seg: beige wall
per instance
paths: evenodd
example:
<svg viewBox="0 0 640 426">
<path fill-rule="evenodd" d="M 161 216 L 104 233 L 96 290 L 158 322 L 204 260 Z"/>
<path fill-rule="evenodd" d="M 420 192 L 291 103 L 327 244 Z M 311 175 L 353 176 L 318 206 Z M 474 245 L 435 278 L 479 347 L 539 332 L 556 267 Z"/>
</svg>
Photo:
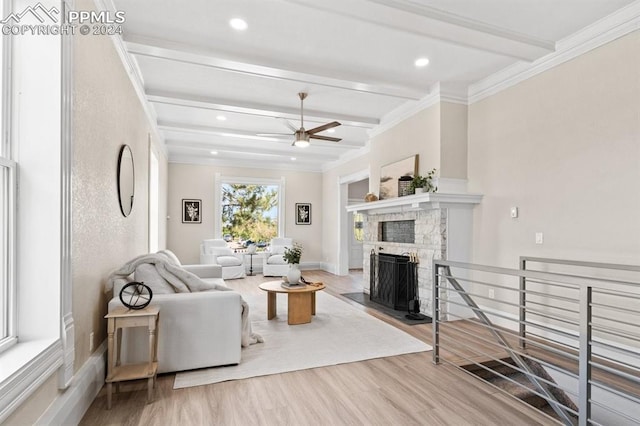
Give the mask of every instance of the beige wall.
<svg viewBox="0 0 640 426">
<path fill-rule="evenodd" d="M 169 170 L 168 212 L 170 218 L 167 222 L 168 228 L 167 247 L 174 252 L 184 264 L 199 263 L 199 245 L 203 239 L 221 237 L 214 234 L 214 211 L 215 177 L 218 172 L 224 177 L 250 177 L 276 179 L 285 178 L 285 225 L 284 236 L 292 238 L 303 245 L 302 263 L 309 262 L 319 262 L 321 257 L 323 220 L 322 209 L 323 202 L 322 191 L 322 174 L 315 173 L 275 170 L 208 166 L 170 163 Z M 183 199 L 202 199 L 202 224 L 183 224 L 181 220 L 181 201 Z M 312 225 L 295 225 L 295 203 L 312 203 Z"/>
<path fill-rule="evenodd" d="M 109 295 L 104 295 L 103 286 L 109 273 L 133 257 L 148 252 L 148 190 L 149 136 L 151 129 L 136 94 L 109 37 L 75 37 L 74 53 L 74 155 L 73 178 L 73 311 L 75 323 L 76 351 L 76 368 L 82 365 L 89 357 L 89 333 L 94 331 L 96 345 L 106 337 L 106 324 L 103 318 Z M 119 207 L 116 176 L 118 153 L 123 143 L 131 146 L 135 165 L 135 194 L 133 210 L 127 218 L 122 215 Z M 161 182 L 166 174 L 166 160 L 161 155 L 159 159 Z"/>
<path fill-rule="evenodd" d="M 640 86 L 640 31 L 606 45 L 470 106 L 469 111 L 469 182 L 471 191 L 484 194 L 484 199 L 474 212 L 474 262 L 517 268 L 519 255 L 529 255 L 637 264 L 640 257 Z M 509 206 L 519 206 L 521 217 L 512 220 L 509 215 Z M 536 232 L 544 232 L 544 245 L 534 245 Z"/>
<path fill-rule="evenodd" d="M 438 174 L 440 177 L 463 179 L 467 179 L 467 155 L 468 133 L 468 107 L 465 105 L 443 102 L 440 105 L 441 116 L 440 119 L 440 164 Z M 430 169 L 425 169 L 421 168 L 421 174 L 426 174 Z"/>
<path fill-rule="evenodd" d="M 380 168 L 385 165 L 413 155 L 418 154 L 419 173 L 423 175 L 433 168 L 440 169 L 440 104 L 436 104 L 413 115 L 397 125 L 372 138 L 370 142 L 370 152 L 369 156 L 371 167 L 370 185 L 373 193 L 378 194 L 379 190 Z"/>
<path fill-rule="evenodd" d="M 75 331 L 75 372 L 89 359 L 89 333 L 94 332 L 96 349 L 106 337 L 106 323 L 104 318 L 109 297 L 103 290 L 106 278 L 110 272 L 135 256 L 146 252 L 148 245 L 148 175 L 150 127 L 137 97 L 110 39 L 105 36 L 74 37 L 73 147 L 72 204 L 73 223 L 72 252 L 73 293 L 72 308 Z M 131 145 L 135 164 L 135 196 L 133 209 L 130 216 L 125 218 L 120 212 L 116 179 L 118 154 L 122 144 Z M 6 424 L 33 424 L 58 394 L 55 374 L 48 380 L 7 420 Z M 159 157 L 161 218 L 166 217 L 167 162 L 162 153 Z M 93 9 L 93 2 L 79 1 L 75 5 L 80 11 Z M 160 243 L 162 248 L 166 237 L 165 220 L 160 223 Z"/>
</svg>

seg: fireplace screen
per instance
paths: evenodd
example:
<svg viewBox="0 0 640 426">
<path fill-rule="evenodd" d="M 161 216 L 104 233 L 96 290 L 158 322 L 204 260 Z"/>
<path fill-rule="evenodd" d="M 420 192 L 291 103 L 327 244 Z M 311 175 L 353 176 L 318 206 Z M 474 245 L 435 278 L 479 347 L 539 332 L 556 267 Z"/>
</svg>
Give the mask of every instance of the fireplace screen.
<svg viewBox="0 0 640 426">
<path fill-rule="evenodd" d="M 380 254 L 372 253 L 370 265 L 370 299 L 373 301 L 396 310 L 409 310 L 409 302 L 416 297 L 417 279 L 417 272 L 416 263 L 411 261 L 409 256 L 386 254 Z"/>
</svg>

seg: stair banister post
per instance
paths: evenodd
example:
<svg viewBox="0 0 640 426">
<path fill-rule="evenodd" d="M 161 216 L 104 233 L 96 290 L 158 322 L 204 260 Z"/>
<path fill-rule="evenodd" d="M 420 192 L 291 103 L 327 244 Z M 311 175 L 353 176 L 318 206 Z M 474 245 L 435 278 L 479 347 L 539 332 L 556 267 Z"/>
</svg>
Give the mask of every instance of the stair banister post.
<svg viewBox="0 0 640 426">
<path fill-rule="evenodd" d="M 592 375 L 591 360 L 592 350 L 591 346 L 592 338 L 592 329 L 591 325 L 592 315 L 592 287 L 589 285 L 584 285 L 580 287 L 579 322 L 579 379 L 578 396 L 579 419 L 578 424 L 581 426 L 587 426 L 591 417 L 591 381 Z"/>
<path fill-rule="evenodd" d="M 526 279 L 524 275 L 520 275 L 519 280 L 519 337 L 520 335 L 519 344 L 520 348 L 524 349 L 526 345 L 526 327 L 525 323 L 526 319 Z M 526 260 L 523 256 L 520 259 L 520 270 L 522 271 L 526 270 Z"/>
<path fill-rule="evenodd" d="M 440 266 L 435 258 L 433 261 L 432 293 L 432 315 L 433 337 L 433 363 L 437 365 L 440 361 L 440 341 L 439 337 L 440 319 L 439 280 L 438 279 Z"/>
</svg>

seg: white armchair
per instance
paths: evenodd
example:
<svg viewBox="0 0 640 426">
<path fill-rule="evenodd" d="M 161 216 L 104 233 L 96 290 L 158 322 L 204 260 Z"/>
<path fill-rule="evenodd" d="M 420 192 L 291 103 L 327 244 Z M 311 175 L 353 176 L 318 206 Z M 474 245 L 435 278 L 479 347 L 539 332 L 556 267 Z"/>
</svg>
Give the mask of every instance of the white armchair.
<svg viewBox="0 0 640 426">
<path fill-rule="evenodd" d="M 263 276 L 283 276 L 287 274 L 289 267 L 283 256 L 286 247 L 292 247 L 293 243 L 291 238 L 273 238 L 270 245 L 263 258 Z"/>
<path fill-rule="evenodd" d="M 226 242 L 222 239 L 207 239 L 202 242 L 200 246 L 200 263 L 218 265 L 222 266 L 222 279 L 229 279 L 244 278 L 246 275 L 243 256 L 242 254 L 234 253 L 232 249 L 228 247 Z"/>
<path fill-rule="evenodd" d="M 241 341 L 242 335 L 241 314 L 242 310 L 240 294 L 234 291 L 208 291 L 192 293 L 173 293 L 169 285 L 156 287 L 157 279 L 151 275 L 154 267 L 140 268 L 141 264 L 133 275 L 134 280 L 153 286 L 153 297 L 150 305 L 160 306 L 158 345 L 158 372 L 163 373 L 239 363 L 241 359 Z M 148 332 L 145 327 L 122 329 L 121 354 L 123 363 L 145 362 L 148 355 Z M 195 274 L 205 281 L 223 284 L 220 265 L 185 265 L 181 267 Z M 119 296 L 120 290 L 131 278 L 115 280 L 113 297 L 109 302 L 108 307 L 109 312 L 122 305 Z"/>
</svg>

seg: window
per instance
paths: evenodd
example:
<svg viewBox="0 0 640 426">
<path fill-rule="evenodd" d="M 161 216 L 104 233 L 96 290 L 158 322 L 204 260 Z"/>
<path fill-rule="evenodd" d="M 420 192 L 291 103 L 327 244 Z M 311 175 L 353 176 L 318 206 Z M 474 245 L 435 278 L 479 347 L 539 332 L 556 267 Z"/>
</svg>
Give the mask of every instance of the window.
<svg viewBox="0 0 640 426">
<path fill-rule="evenodd" d="M 280 206 L 284 205 L 284 179 L 234 178 L 217 176 L 218 185 L 215 186 L 218 192 L 216 198 L 222 202 L 216 204 L 216 234 L 229 242 L 245 242 L 249 240 L 256 243 L 267 243 L 273 238 L 283 235 L 282 221 L 283 213 Z"/>
<path fill-rule="evenodd" d="M 14 251 L 12 246 L 14 230 L 13 222 L 14 198 L 13 184 L 15 173 L 15 163 L 3 156 L 0 159 L 0 275 L 1 279 L 0 290 L 0 353 L 15 343 L 16 339 L 14 326 L 15 322 L 14 314 L 15 310 L 15 284 L 12 263 L 12 255 Z"/>
<path fill-rule="evenodd" d="M 15 328 L 15 283 L 13 271 L 13 235 L 15 234 L 14 221 L 15 192 L 14 187 L 16 163 L 11 159 L 10 141 L 7 136 L 8 122 L 8 116 L 4 113 L 9 110 L 8 104 L 10 99 L 7 95 L 9 90 L 9 59 L 4 44 L 7 43 L 6 36 L 2 36 L 2 42 L 0 42 L 0 91 L 2 101 L 0 105 L 0 133 L 2 137 L 0 144 L 0 353 L 16 343 Z"/>
<path fill-rule="evenodd" d="M 0 332 L 0 424 L 54 374 L 58 375 L 58 385 L 61 389 L 70 385 L 74 370 L 74 329 L 72 312 L 71 241 L 71 118 L 72 108 L 71 49 L 73 38 L 60 35 L 25 36 L 17 35 L 2 39 L 0 74 L 2 82 L 0 125 Z M 20 14 L 24 5 L 14 3 L 12 13 Z M 6 17 L 10 3 L 0 1 Z M 55 2 L 55 8 L 63 10 L 62 3 Z"/>
</svg>

